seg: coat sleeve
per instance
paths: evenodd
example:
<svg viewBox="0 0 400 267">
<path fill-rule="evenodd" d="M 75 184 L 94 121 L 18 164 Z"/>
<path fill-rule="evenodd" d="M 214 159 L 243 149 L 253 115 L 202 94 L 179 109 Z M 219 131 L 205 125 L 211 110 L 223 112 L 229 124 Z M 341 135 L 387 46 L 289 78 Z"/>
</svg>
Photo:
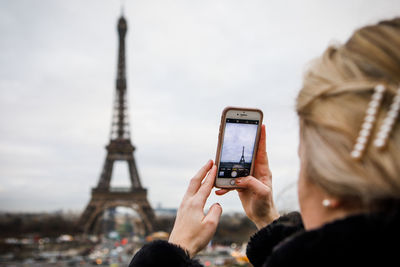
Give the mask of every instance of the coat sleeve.
<svg viewBox="0 0 400 267">
<path fill-rule="evenodd" d="M 202 265 L 196 260 L 190 258 L 187 252 L 180 247 L 170 243 L 166 241 L 157 240 L 143 246 L 134 256 L 130 263 L 129 267 L 154 267 L 165 266 L 188 267 L 201 267 Z"/>
<path fill-rule="evenodd" d="M 300 214 L 297 212 L 293 212 L 286 215 L 282 216 L 267 226 L 263 228 L 252 236 L 248 244 L 246 253 L 248 258 L 254 267 L 262 266 L 266 262 L 273 251 L 274 247 L 283 241 L 296 233 L 304 230 L 304 228 Z"/>
</svg>

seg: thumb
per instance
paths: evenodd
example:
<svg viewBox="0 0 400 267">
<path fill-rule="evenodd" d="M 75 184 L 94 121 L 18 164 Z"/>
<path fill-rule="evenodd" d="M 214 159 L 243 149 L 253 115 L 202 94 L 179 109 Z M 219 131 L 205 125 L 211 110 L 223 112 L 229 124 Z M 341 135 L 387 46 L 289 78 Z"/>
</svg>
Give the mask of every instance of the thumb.
<svg viewBox="0 0 400 267">
<path fill-rule="evenodd" d="M 226 189 L 220 189 L 216 191 L 215 190 L 215 194 L 221 196 L 231 191 L 232 190 Z"/>
<path fill-rule="evenodd" d="M 263 183 L 259 180 L 252 176 L 246 176 L 248 177 L 237 178 L 236 180 L 236 184 L 241 187 L 242 190 L 249 190 L 260 196 L 265 195 L 270 191 L 268 187 Z"/>
<path fill-rule="evenodd" d="M 218 223 L 222 213 L 222 208 L 220 204 L 218 203 L 214 203 L 210 208 L 206 216 L 204 217 L 203 222 L 208 223 L 215 226 L 216 227 Z"/>
</svg>

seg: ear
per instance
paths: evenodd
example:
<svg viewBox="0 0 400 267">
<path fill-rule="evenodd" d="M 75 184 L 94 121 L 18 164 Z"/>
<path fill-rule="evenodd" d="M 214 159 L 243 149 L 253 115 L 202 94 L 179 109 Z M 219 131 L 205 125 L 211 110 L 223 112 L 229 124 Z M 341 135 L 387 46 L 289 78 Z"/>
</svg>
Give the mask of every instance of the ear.
<svg viewBox="0 0 400 267">
<path fill-rule="evenodd" d="M 341 206 L 341 201 L 339 199 L 332 197 L 330 198 L 331 204 L 331 206 L 329 207 L 334 208 L 339 208 L 337 207 Z"/>
</svg>

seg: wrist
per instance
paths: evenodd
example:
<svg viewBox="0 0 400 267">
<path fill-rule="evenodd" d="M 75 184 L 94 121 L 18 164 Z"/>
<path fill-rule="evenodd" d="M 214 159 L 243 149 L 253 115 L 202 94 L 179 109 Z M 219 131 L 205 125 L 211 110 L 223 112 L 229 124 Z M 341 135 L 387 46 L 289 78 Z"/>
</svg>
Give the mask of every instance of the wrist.
<svg viewBox="0 0 400 267">
<path fill-rule="evenodd" d="M 273 209 L 274 210 L 271 210 L 269 214 L 263 218 L 262 218 L 258 220 L 254 220 L 254 222 L 258 230 L 259 230 L 265 227 L 280 217 L 280 215 L 277 210 Z"/>
<path fill-rule="evenodd" d="M 192 258 L 196 255 L 196 251 L 192 248 L 190 246 L 188 243 L 180 240 L 176 240 L 173 238 L 171 238 L 167 241 L 170 243 L 181 248 L 182 249 L 188 254 L 190 258 Z"/>
</svg>

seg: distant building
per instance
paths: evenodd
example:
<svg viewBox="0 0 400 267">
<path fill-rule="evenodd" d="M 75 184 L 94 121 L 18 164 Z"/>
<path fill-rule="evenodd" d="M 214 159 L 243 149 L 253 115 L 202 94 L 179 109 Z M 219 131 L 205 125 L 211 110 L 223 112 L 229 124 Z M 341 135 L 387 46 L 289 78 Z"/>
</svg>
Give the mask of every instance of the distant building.
<svg viewBox="0 0 400 267">
<path fill-rule="evenodd" d="M 177 208 L 168 208 L 162 207 L 161 203 L 158 203 L 157 207 L 154 210 L 155 213 L 157 217 L 175 217 L 177 212 Z"/>
</svg>

